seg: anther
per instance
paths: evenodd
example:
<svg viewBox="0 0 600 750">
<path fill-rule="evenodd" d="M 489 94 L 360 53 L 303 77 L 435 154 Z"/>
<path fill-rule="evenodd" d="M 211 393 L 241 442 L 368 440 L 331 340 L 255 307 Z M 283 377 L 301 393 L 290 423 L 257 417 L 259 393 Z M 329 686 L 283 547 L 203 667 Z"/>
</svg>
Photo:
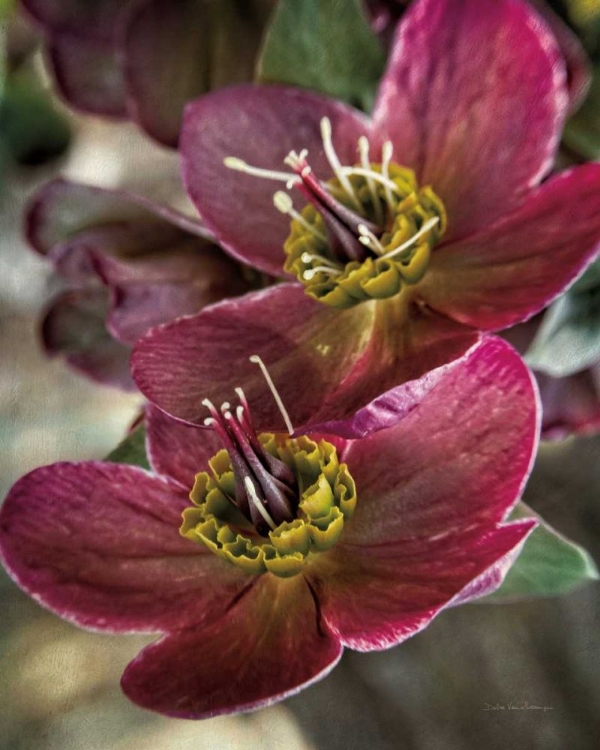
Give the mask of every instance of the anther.
<svg viewBox="0 0 600 750">
<path fill-rule="evenodd" d="M 259 498 L 252 480 L 247 475 L 244 479 L 244 485 L 249 498 L 265 521 L 273 531 L 277 528 L 277 527 L 267 510 Z"/>
<path fill-rule="evenodd" d="M 363 213 L 363 208 L 354 191 L 350 182 L 344 173 L 340 162 L 332 142 L 332 130 L 331 123 L 328 117 L 323 117 L 320 122 L 321 134 L 325 153 L 333 172 L 339 180 L 341 185 L 359 213 Z"/>
<path fill-rule="evenodd" d="M 436 216 L 426 221 L 420 229 L 408 240 L 381 257 L 384 259 L 388 259 L 397 255 L 409 248 L 421 237 L 429 231 L 441 220 Z"/>
<path fill-rule="evenodd" d="M 328 274 L 334 276 L 342 274 L 342 271 L 334 268 L 323 266 L 317 266 L 303 271 L 303 277 L 307 280 L 312 280 L 317 273 L 323 273 Z"/>
<path fill-rule="evenodd" d="M 385 255 L 385 249 L 376 236 L 363 224 L 358 226 L 359 235 L 360 233 L 359 241 L 379 255 Z"/>
<path fill-rule="evenodd" d="M 277 191 L 273 197 L 273 202 L 276 208 L 282 213 L 290 216 L 298 222 L 306 230 L 322 241 L 326 243 L 327 239 L 325 235 L 320 232 L 312 225 L 297 211 L 293 207 L 293 202 L 290 196 L 286 193 L 282 191 Z"/>
<path fill-rule="evenodd" d="M 281 172 L 257 167 L 248 164 L 239 158 L 230 156 L 223 160 L 224 165 L 230 169 L 254 176 L 284 182 L 293 185 L 300 181 L 296 175 L 285 172 Z"/>
<path fill-rule="evenodd" d="M 252 355 L 248 358 L 250 362 L 258 364 L 277 405 L 290 435 L 294 434 L 294 428 L 288 413 L 268 371 L 260 356 L 256 355 Z"/>
<path fill-rule="evenodd" d="M 338 264 L 330 259 L 323 256 L 316 254 L 312 254 L 307 252 L 303 252 L 301 256 L 301 260 L 306 264 L 310 263 L 314 260 L 318 261 L 333 268 L 337 268 Z"/>
</svg>

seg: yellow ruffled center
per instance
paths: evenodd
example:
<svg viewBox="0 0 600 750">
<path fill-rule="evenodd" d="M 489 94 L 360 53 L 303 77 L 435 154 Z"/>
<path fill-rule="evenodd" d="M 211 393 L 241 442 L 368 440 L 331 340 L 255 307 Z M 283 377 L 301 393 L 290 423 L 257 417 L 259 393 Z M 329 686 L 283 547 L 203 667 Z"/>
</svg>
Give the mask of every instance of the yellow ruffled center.
<svg viewBox="0 0 600 750">
<path fill-rule="evenodd" d="M 263 433 L 257 437 L 267 453 L 283 462 L 293 472 L 298 488 L 296 518 L 279 524 L 263 537 L 236 506 L 234 500 L 236 492 L 234 470 L 227 450 L 220 451 L 208 462 L 213 475 L 206 472 L 198 473 L 190 496 L 193 506 L 184 510 L 180 533 L 188 539 L 207 546 L 217 556 L 253 574 L 268 572 L 280 577 L 287 578 L 302 572 L 312 556 L 331 548 L 339 539 L 346 521 L 352 517 L 356 503 L 356 488 L 346 465 L 339 463 L 336 447 L 324 440 L 315 441 L 305 436 L 294 438 L 282 434 Z"/>
<path fill-rule="evenodd" d="M 295 275 L 304 286 L 307 294 L 320 302 L 336 308 L 347 308 L 371 299 L 380 300 L 395 296 L 406 286 L 418 284 L 426 273 L 433 248 L 446 230 L 447 219 L 443 203 L 430 186 L 420 188 L 411 169 L 392 163 L 387 166 L 387 178 L 396 186 L 393 191 L 390 186 L 361 175 L 352 174 L 348 178 L 362 211 L 357 212 L 357 207 L 336 177 L 326 183 L 328 192 L 347 208 L 363 216 L 375 230 L 363 227 L 356 239 L 364 247 L 363 258 L 346 262 L 335 253 L 322 213 L 309 203 L 300 213 L 301 219 L 292 219 L 290 233 L 284 245 L 286 271 Z M 370 164 L 372 172 L 382 174 L 381 164 Z"/>
</svg>

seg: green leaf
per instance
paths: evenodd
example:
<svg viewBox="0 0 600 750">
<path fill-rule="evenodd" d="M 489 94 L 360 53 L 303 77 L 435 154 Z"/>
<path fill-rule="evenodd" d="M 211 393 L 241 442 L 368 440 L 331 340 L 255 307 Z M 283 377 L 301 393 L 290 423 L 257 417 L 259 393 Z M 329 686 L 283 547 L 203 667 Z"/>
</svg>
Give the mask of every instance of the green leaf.
<svg viewBox="0 0 600 750">
<path fill-rule="evenodd" d="M 497 591 L 481 600 L 482 602 L 499 601 L 530 596 L 550 596 L 566 594 L 586 582 L 599 579 L 598 571 L 591 557 L 583 548 L 561 536 L 549 526 L 530 508 L 522 502 L 517 505 L 509 520 L 534 517 L 541 523 L 529 536 L 521 553 L 507 575 L 502 585 Z"/>
<path fill-rule="evenodd" d="M 41 164 L 63 153 L 70 141 L 70 129 L 64 117 L 56 110 L 48 92 L 43 90 L 28 72 L 10 74 L 5 82 L 0 99 L 0 138 L 2 149 L 15 161 L 20 164 L 33 166 Z"/>
<path fill-rule="evenodd" d="M 257 74 L 260 81 L 283 83 L 317 90 L 367 110 L 372 106 L 377 85 L 385 64 L 385 53 L 367 20 L 361 0 L 280 0 L 268 30 L 258 64 Z"/>
<path fill-rule="evenodd" d="M 151 468 L 147 457 L 145 444 L 146 432 L 145 425 L 142 423 L 137 427 L 107 456 L 106 460 L 111 462 L 132 465 L 147 469 Z"/>
<path fill-rule="evenodd" d="M 600 261 L 596 261 L 571 289 L 551 306 L 547 312 L 540 328 L 525 357 L 526 362 L 533 368 L 555 377 L 565 377 L 585 369 L 600 360 Z"/>
</svg>

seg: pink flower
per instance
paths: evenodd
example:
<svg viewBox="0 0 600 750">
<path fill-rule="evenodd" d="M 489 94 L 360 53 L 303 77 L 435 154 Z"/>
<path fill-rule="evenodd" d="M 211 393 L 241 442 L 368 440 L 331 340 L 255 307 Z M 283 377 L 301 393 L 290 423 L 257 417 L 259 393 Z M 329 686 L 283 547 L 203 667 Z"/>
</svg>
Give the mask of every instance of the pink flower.
<svg viewBox="0 0 600 750">
<path fill-rule="evenodd" d="M 210 0 L 23 0 L 23 4 L 47 37 L 49 61 L 61 94 L 72 105 L 85 112 L 115 117 L 129 117 L 160 142 L 170 146 L 177 146 L 183 106 L 186 102 L 214 87 L 251 79 L 263 28 L 273 4 L 273 0 L 245 0 L 242 11 L 232 0 L 222 0 L 216 5 Z"/>
<path fill-rule="evenodd" d="M 389 411 L 371 424 L 360 441 L 328 436 L 267 436 L 258 441 L 243 394 L 237 411 L 225 404 L 222 416 L 210 405 L 217 432 L 179 424 L 151 406 L 147 412 L 148 452 L 154 471 L 104 462 L 61 463 L 39 468 L 15 483 L 0 513 L 0 550 L 4 564 L 16 582 L 43 605 L 80 626 L 107 632 L 155 632 L 163 634 L 127 667 L 121 683 L 126 694 L 139 705 L 173 716 L 199 718 L 260 707 L 284 698 L 325 675 L 337 663 L 344 647 L 364 651 L 388 648 L 417 633 L 446 608 L 490 592 L 499 585 L 535 521 L 504 522 L 523 489 L 537 445 L 538 411 L 531 376 L 516 353 L 505 342 L 491 338 L 436 375 L 436 384 L 402 386 L 388 394 Z M 228 457 L 221 451 L 220 431 L 231 444 Z M 203 473 L 211 456 L 214 476 Z M 193 505 L 186 498 L 195 478 Z M 186 507 L 185 522 L 180 536 L 181 513 Z"/>
<path fill-rule="evenodd" d="M 227 296 L 234 296 L 252 288 L 249 276 L 245 279 L 239 265 L 226 256 L 212 241 L 210 233 L 199 223 L 174 210 L 127 191 L 103 189 L 59 179 L 45 184 L 31 200 L 26 217 L 27 238 L 34 249 L 51 261 L 58 275 L 68 281 L 69 289 L 54 299 L 44 318 L 42 332 L 45 348 L 51 355 L 62 354 L 73 368 L 97 381 L 126 389 L 135 388 L 128 368 L 132 344 L 151 327 L 185 314 L 193 313 Z"/>
<path fill-rule="evenodd" d="M 340 103 L 307 91 L 280 87 L 235 87 L 205 96 L 187 107 L 181 140 L 184 180 L 203 221 L 232 255 L 272 274 L 285 274 L 297 281 L 207 309 L 198 315 L 152 331 L 137 346 L 132 359 L 134 379 L 144 394 L 167 412 L 192 423 L 202 419 L 201 396 L 222 400 L 241 377 L 264 424 L 278 424 L 276 412 L 259 396 L 261 385 L 247 358 L 258 352 L 277 378 L 295 424 L 325 424 L 345 418 L 400 382 L 410 381 L 464 353 L 477 339 L 477 330 L 499 330 L 531 317 L 565 289 L 596 255 L 600 239 L 600 164 L 588 164 L 549 178 L 569 101 L 564 61 L 552 31 L 531 6 L 520 0 L 415 0 L 402 18 L 371 118 Z"/>
</svg>

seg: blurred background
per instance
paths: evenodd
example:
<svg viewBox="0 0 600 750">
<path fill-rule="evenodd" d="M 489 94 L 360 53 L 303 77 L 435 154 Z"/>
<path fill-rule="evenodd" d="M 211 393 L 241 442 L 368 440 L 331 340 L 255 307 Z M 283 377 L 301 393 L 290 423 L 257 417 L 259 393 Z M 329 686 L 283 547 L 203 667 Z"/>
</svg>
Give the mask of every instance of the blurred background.
<svg viewBox="0 0 600 750">
<path fill-rule="evenodd" d="M 339 666 L 323 682 L 274 707 L 246 715 L 198 722 L 165 719 L 132 706 L 119 691 L 119 679 L 125 665 L 150 639 L 138 637 L 102 636 L 81 631 L 38 607 L 0 571 L 0 750 L 181 750 L 258 749 L 389 750 L 501 749 L 588 750 L 598 747 L 600 729 L 600 587 L 594 583 L 565 597 L 502 605 L 476 604 L 443 613 L 426 631 L 396 649 L 376 654 L 347 653 Z M 47 123 L 39 137 L 20 120 L 13 132 L 10 112 L 1 112 L 4 138 L 0 150 L 0 401 L 0 499 L 17 478 L 34 467 L 62 459 L 102 458 L 114 447 L 136 415 L 141 398 L 93 384 L 67 369 L 62 361 L 46 359 L 40 347 L 38 320 L 59 286 L 46 263 L 28 248 L 22 237 L 22 214 L 27 200 L 38 186 L 57 174 L 107 187 L 127 185 L 132 174 L 139 186 L 158 182 L 165 195 L 177 187 L 177 155 L 152 143 L 131 124 L 117 124 L 75 116 L 43 93 L 50 87 L 38 52 L 29 59 L 22 79 L 11 95 L 36 123 Z M 543 445 L 524 499 L 554 527 L 589 550 L 600 564 L 600 441 L 593 437 Z M 10 40 L 13 58 L 32 48 L 31 30 L 19 27 Z"/>
</svg>

